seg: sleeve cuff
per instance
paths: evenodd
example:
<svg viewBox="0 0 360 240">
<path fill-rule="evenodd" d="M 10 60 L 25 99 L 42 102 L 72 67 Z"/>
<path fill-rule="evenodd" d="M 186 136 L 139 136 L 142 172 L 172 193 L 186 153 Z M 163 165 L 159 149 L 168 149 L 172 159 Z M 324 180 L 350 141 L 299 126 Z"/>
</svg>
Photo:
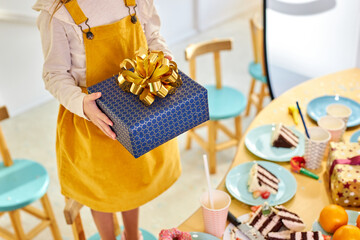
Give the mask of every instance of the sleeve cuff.
<svg viewBox="0 0 360 240">
<path fill-rule="evenodd" d="M 70 111 L 79 116 L 89 121 L 91 121 L 85 116 L 83 102 L 84 98 L 86 95 L 85 93 L 81 93 L 71 101 L 71 105 L 68 106 L 69 111 Z"/>
</svg>

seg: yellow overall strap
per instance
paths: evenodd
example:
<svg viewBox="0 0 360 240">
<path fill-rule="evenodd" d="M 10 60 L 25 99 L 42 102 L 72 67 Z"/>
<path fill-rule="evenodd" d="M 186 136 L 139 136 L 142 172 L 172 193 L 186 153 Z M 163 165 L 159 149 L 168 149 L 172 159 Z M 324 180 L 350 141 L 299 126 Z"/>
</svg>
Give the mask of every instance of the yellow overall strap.
<svg viewBox="0 0 360 240">
<path fill-rule="evenodd" d="M 125 5 L 129 7 L 130 6 L 135 6 L 136 5 L 136 1 L 134 0 L 124 0 Z"/>
<path fill-rule="evenodd" d="M 84 22 L 88 19 L 83 12 L 78 4 L 77 0 L 72 0 L 66 3 L 65 2 L 65 6 L 68 11 L 76 24 L 79 25 Z"/>
</svg>

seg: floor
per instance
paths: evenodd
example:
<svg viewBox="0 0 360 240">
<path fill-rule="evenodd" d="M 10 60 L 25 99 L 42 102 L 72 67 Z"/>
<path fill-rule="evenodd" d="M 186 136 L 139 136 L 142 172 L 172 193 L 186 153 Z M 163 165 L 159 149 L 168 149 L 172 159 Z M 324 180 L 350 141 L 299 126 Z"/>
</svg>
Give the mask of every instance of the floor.
<svg viewBox="0 0 360 240">
<path fill-rule="evenodd" d="M 61 195 L 57 175 L 55 155 L 55 132 L 58 104 L 55 99 L 1 123 L 13 158 L 26 158 L 36 160 L 45 166 L 51 177 L 48 192 L 63 239 L 73 239 L 70 225 L 66 225 L 63 214 L 64 202 L 64 197 Z M 202 158 L 204 151 L 196 144 L 188 151 L 184 149 L 186 135 L 184 134 L 178 137 L 181 151 L 181 159 L 183 168 L 181 177 L 170 189 L 154 200 L 141 207 L 140 220 L 140 225 L 157 236 L 161 229 L 176 227 L 196 210 L 200 206 L 199 201 L 200 194 L 207 189 Z M 233 50 L 222 54 L 222 64 L 224 83 L 238 89 L 247 95 L 249 90 L 250 78 L 247 72 L 248 63 L 252 60 L 252 52 L 248 18 L 252 16 L 254 12 L 249 12 L 231 20 L 217 27 L 213 28 L 175 45 L 170 47 L 180 68 L 186 73 L 188 72 L 188 64 L 184 59 L 184 49 L 188 44 L 215 38 L 233 38 Z M 211 176 L 212 187 L 216 187 L 223 178 L 228 169 L 236 150 L 233 148 L 217 153 L 217 173 Z M 206 64 L 210 64 L 212 57 L 202 57 L 198 63 L 199 69 L 197 79 L 203 84 L 215 81 L 212 77 L 212 71 L 208 71 Z M 82 208 L 81 213 L 87 237 L 94 234 L 96 229 L 88 208 Z M 22 220 L 25 224 L 25 230 L 37 224 L 32 217 L 24 214 Z M 243 119 L 243 130 L 244 132 L 254 116 L 255 109 L 252 109 L 251 115 Z M 10 228 L 10 222 L 8 216 L 3 216 L 0 220 L 0 225 L 6 228 Z M 52 239 L 48 229 L 35 238 L 39 240 Z M 229 125 L 233 122 L 225 121 L 225 124 Z M 225 137 L 219 135 L 220 140 Z M 205 130 L 201 134 L 206 135 Z"/>
</svg>

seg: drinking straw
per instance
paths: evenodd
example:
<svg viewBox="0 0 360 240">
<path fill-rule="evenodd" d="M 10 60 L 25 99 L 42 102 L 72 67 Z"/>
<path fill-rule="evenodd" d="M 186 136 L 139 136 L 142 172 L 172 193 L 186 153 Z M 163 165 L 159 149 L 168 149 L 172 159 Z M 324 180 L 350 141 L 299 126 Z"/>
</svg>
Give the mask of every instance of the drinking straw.
<svg viewBox="0 0 360 240">
<path fill-rule="evenodd" d="M 210 180 L 209 170 L 207 156 L 205 153 L 203 156 L 205 171 L 206 176 L 207 180 L 208 188 L 209 198 L 211 209 L 214 209 L 214 204 L 213 200 L 212 191 Z"/>
<path fill-rule="evenodd" d="M 299 113 L 301 117 L 305 130 L 305 132 L 308 138 L 310 139 L 310 137 L 307 129 L 306 124 L 301 111 L 298 101 L 296 101 L 296 104 L 299 111 Z"/>
</svg>

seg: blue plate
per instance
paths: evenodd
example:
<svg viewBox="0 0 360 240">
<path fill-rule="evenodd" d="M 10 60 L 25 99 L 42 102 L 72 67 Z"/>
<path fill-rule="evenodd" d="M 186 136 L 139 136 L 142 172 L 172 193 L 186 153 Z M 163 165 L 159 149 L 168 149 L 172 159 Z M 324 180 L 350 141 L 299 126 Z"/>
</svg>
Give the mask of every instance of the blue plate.
<svg viewBox="0 0 360 240">
<path fill-rule="evenodd" d="M 275 128 L 275 124 L 271 124 L 267 125 L 263 125 L 253 129 L 247 134 L 245 140 L 245 144 L 249 151 L 255 155 L 261 158 L 268 160 L 279 162 L 289 162 L 292 157 L 297 156 L 302 156 L 304 153 L 304 148 L 305 142 L 304 135 L 300 132 L 294 128 L 290 128 L 299 138 L 299 145 L 295 148 L 280 148 L 272 147 L 271 142 L 271 138 L 273 129 Z"/>
<path fill-rule="evenodd" d="M 352 225 L 356 226 L 356 221 L 359 214 L 359 212 L 350 210 L 346 210 L 346 211 L 348 214 L 348 225 Z M 315 231 L 321 231 L 323 235 L 328 235 L 332 236 L 332 234 L 325 231 L 321 226 L 318 221 L 316 221 L 313 223 L 312 230 Z"/>
<path fill-rule="evenodd" d="M 266 200 L 271 206 L 278 205 L 284 203 L 288 201 L 295 195 L 297 187 L 297 183 L 293 175 L 288 170 L 277 164 L 271 162 L 263 161 L 255 161 L 259 164 L 275 175 L 280 181 L 277 195 L 272 193 L 268 199 L 264 199 L 260 197 L 256 199 L 252 197 L 252 193 L 249 192 L 247 184 L 250 170 L 254 163 L 255 162 L 249 162 L 243 163 L 237 166 L 230 170 L 226 177 L 226 187 L 230 194 L 239 201 L 249 205 L 255 206 L 263 204 Z"/>
<path fill-rule="evenodd" d="M 220 239 L 212 235 L 206 233 L 198 232 L 190 232 L 191 236 L 192 236 L 192 240 L 220 240 Z"/>
<path fill-rule="evenodd" d="M 344 97 L 337 96 L 331 95 L 333 96 L 324 96 L 313 99 L 308 103 L 307 108 L 307 113 L 313 120 L 317 122 L 320 118 L 321 117 L 327 115 L 326 112 L 326 107 L 331 104 L 336 103 L 345 105 L 351 108 L 352 109 L 352 113 L 349 118 L 347 123 L 347 127 L 352 127 L 356 126 L 360 124 L 360 104 L 357 102 L 351 99 Z"/>
<path fill-rule="evenodd" d="M 351 136 L 350 141 L 351 142 L 357 143 L 358 141 L 359 136 L 360 138 L 360 130 L 356 132 Z"/>
</svg>

